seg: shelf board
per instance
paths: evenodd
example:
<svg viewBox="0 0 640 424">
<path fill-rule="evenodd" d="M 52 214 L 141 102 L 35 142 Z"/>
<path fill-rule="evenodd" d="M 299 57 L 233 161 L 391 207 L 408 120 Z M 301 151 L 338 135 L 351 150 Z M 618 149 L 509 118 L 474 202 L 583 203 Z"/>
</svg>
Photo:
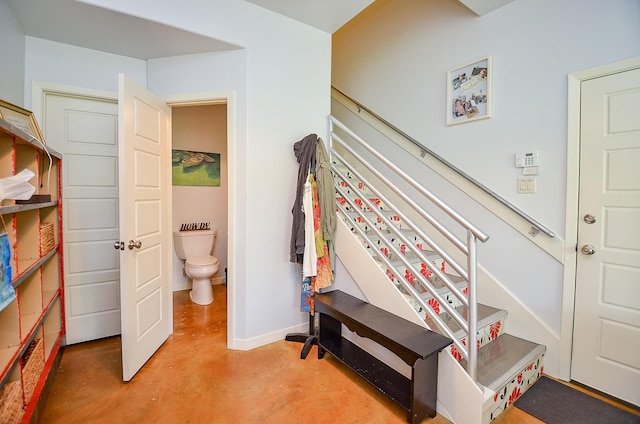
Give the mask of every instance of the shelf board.
<svg viewBox="0 0 640 424">
<path fill-rule="evenodd" d="M 17 213 L 36 209 L 40 209 L 57 206 L 58 202 L 56 201 L 50 201 L 50 202 L 27 204 L 16 204 L 12 205 L 0 206 L 0 214 L 4 215 L 7 214 Z"/>
<path fill-rule="evenodd" d="M 36 261 L 14 279 L 12 283 L 13 287 L 16 288 L 34 272 L 40 269 L 41 266 L 57 253 L 59 247 L 57 246 L 51 250 L 46 254 L 42 257 Z"/>
<path fill-rule="evenodd" d="M 359 375 L 399 405 L 406 411 L 410 410 L 409 399 L 411 391 L 411 380 L 407 378 L 345 338 L 342 337 L 320 342 L 321 347 L 331 354 L 337 359 Z"/>
<path fill-rule="evenodd" d="M 21 357 L 27 349 L 30 343 L 33 341 L 37 334 L 39 329 L 42 327 L 44 332 L 43 324 L 51 311 L 52 311 L 57 300 L 60 299 L 60 289 L 47 306 L 45 310 L 40 314 L 33 314 L 26 316 L 20 317 L 21 323 L 24 323 L 23 318 L 33 323 L 27 336 L 20 346 L 12 347 L 2 350 L 0 350 L 0 360 L 5 360 L 6 357 L 7 364 L 1 376 L 0 383 L 0 388 L 4 385 L 9 377 L 13 368 L 20 362 L 17 359 Z M 62 329 L 60 329 L 60 338 L 63 338 Z M 14 350 L 13 354 L 7 352 L 12 349 Z M 4 357 L 5 353 L 10 356 Z"/>
<path fill-rule="evenodd" d="M 62 155 L 58 152 L 43 144 L 41 141 L 31 135 L 20 129 L 16 127 L 4 119 L 0 118 L 0 128 L 4 130 L 9 134 L 13 134 L 17 137 L 23 142 L 31 145 L 37 149 L 41 150 L 46 146 L 46 150 L 54 157 L 61 160 Z"/>
</svg>

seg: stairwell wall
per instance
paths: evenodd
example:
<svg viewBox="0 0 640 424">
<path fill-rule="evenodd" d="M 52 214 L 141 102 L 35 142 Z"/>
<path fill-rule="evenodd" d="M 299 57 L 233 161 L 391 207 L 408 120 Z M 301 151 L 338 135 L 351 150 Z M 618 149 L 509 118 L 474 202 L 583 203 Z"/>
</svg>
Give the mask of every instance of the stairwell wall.
<svg viewBox="0 0 640 424">
<path fill-rule="evenodd" d="M 419 2 L 379 0 L 333 35 L 332 84 L 341 90 L 559 234 L 564 234 L 567 112 L 567 73 L 640 54 L 639 2 L 624 0 L 605 4 L 595 0 L 518 0 L 479 18 L 457 2 L 430 0 Z M 393 160 L 408 164 L 407 169 L 490 235 L 490 240 L 479 248 L 478 257 L 481 265 L 536 319 L 552 341 L 559 339 L 561 326 L 563 263 L 534 245 L 528 237 L 517 232 L 459 191 L 433 181 L 442 181 L 418 161 L 404 156 L 405 152 L 396 148 L 386 152 Z M 488 119 L 449 127 L 445 125 L 446 71 L 489 55 L 493 58 L 493 115 Z M 540 171 L 537 177 L 537 194 L 517 194 L 516 182 L 522 171 L 514 167 L 514 153 L 540 151 Z M 557 356 L 558 344 L 549 347 L 549 356 Z M 348 115 L 334 103 L 331 113 Z M 557 360 L 548 372 L 553 375 Z"/>
</svg>

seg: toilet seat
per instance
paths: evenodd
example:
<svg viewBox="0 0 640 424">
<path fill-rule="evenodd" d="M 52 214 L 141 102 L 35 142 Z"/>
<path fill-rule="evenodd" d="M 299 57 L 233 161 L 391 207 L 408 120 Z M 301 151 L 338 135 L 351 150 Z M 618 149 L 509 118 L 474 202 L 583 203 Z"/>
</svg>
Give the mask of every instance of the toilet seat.
<svg viewBox="0 0 640 424">
<path fill-rule="evenodd" d="M 204 255 L 200 256 L 192 257 L 186 260 L 186 265 L 189 266 L 199 267 L 210 266 L 214 266 L 218 265 L 218 260 L 216 257 L 209 255 Z"/>
</svg>

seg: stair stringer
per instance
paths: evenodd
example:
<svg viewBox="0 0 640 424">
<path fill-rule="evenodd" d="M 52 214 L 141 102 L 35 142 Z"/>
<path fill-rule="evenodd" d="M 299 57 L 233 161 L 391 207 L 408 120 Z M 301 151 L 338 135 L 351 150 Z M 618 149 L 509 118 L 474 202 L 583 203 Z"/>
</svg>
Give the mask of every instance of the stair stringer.
<svg viewBox="0 0 640 424">
<path fill-rule="evenodd" d="M 474 382 L 466 371 L 447 349 L 440 352 L 438 362 L 437 412 L 453 423 L 476 424 L 483 424 L 483 413 L 484 405 L 493 397 L 494 392 L 484 387 L 484 391 Z"/>
<path fill-rule="evenodd" d="M 402 317 L 423 327 L 427 327 L 426 323 L 405 298 L 376 263 L 367 250 L 354 235 L 344 221 L 338 219 L 335 239 L 336 253 L 347 270 L 366 298 L 369 303 Z M 470 377 L 457 360 L 456 361 L 446 348 L 439 355 L 438 386 L 438 412 L 454 423 L 481 424 L 483 415 L 483 403 L 494 395 L 488 388 L 483 391 Z M 378 358 L 386 362 L 390 358 Z"/>
</svg>

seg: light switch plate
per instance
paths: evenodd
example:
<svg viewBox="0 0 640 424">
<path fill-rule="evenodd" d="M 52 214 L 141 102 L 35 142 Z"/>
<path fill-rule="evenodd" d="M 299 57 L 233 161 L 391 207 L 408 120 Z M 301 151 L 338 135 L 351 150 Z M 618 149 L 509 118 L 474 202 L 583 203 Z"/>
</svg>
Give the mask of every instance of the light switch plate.
<svg viewBox="0 0 640 424">
<path fill-rule="evenodd" d="M 528 177 L 526 178 L 518 178 L 518 193 L 523 194 L 536 194 L 536 177 Z"/>
</svg>

